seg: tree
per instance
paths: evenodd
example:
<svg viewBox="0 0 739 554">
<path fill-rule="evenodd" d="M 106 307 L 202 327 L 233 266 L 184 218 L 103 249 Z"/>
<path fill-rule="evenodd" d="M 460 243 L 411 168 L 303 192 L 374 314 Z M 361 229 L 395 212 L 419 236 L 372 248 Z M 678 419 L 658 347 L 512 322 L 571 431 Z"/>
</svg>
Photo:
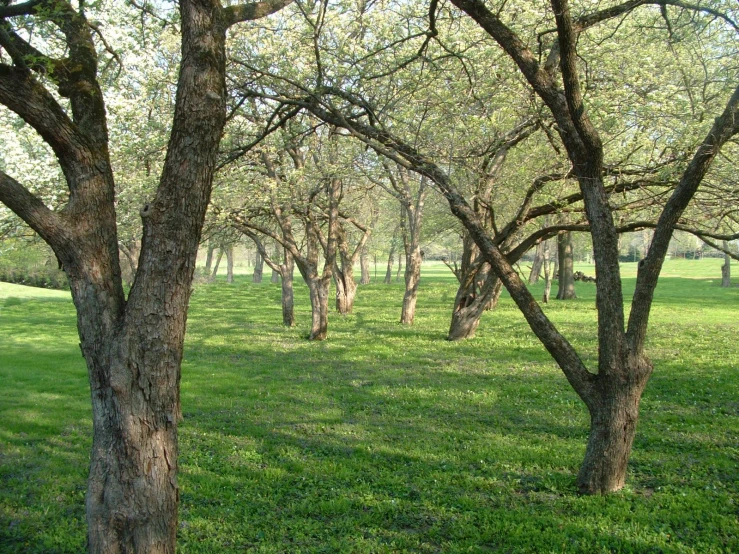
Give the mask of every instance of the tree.
<svg viewBox="0 0 739 554">
<path fill-rule="evenodd" d="M 211 188 L 219 143 L 226 118 L 225 52 L 226 32 L 233 24 L 266 16 L 290 3 L 277 0 L 225 7 L 213 0 L 182 0 L 179 4 L 182 54 L 173 119 L 166 158 L 154 199 L 142 206 L 143 236 L 134 285 L 127 299 L 122 286 L 115 207 L 115 181 L 111 165 L 104 96 L 101 89 L 96 25 L 84 13 L 63 0 L 31 0 L 24 4 L 0 4 L 0 44 L 7 55 L 0 64 L 0 102 L 32 126 L 54 152 L 65 178 L 70 198 L 63 210 L 52 211 L 24 185 L 4 171 L 0 173 L 0 200 L 28 224 L 51 246 L 67 274 L 78 316 L 80 344 L 88 369 L 92 398 L 93 444 L 86 497 L 89 552 L 174 552 L 177 523 L 177 424 L 180 417 L 179 384 L 186 316 L 198 245 Z M 36 24 L 66 46 L 58 59 L 50 41 L 40 44 L 24 28 L 25 23 Z"/>
<path fill-rule="evenodd" d="M 576 45 L 588 43 L 584 33 L 597 25 L 610 22 L 602 32 L 609 38 L 624 28 L 623 21 L 613 22 L 613 18 L 626 16 L 648 2 L 628 2 L 573 18 L 567 2 L 554 0 L 546 17 L 553 18 L 555 40 L 541 62 L 525 41 L 480 0 L 453 0 L 508 56 L 530 88 L 557 124 L 554 128 L 571 164 L 571 175 L 578 183 L 592 241 L 597 274 L 598 343 L 599 351 L 597 372 L 590 372 L 573 347 L 544 314 L 501 249 L 459 191 L 450 174 L 412 143 L 403 139 L 397 129 L 386 126 L 374 115 L 378 112 L 361 97 L 326 85 L 300 98 L 281 100 L 306 109 L 326 122 L 349 129 L 351 135 L 403 167 L 428 178 L 440 191 L 504 284 L 544 347 L 549 351 L 589 411 L 592 423 L 584 460 L 578 475 L 578 487 L 582 493 L 605 493 L 620 489 L 625 482 L 626 468 L 636 430 L 640 398 L 653 369 L 645 351 L 645 338 L 653 294 L 671 235 L 721 148 L 739 131 L 739 88 L 735 88 L 723 109 L 713 100 L 726 97 L 727 82 L 716 82 L 715 95 L 705 96 L 704 111 L 722 112 L 709 130 L 704 119 L 694 121 L 705 137 L 694 140 L 692 157 L 682 163 L 678 181 L 661 205 L 653 205 L 657 214 L 652 242 L 647 257 L 641 262 L 628 323 L 625 317 L 618 256 L 618 231 L 605 180 L 608 174 L 604 160 L 604 143 L 585 107 Z M 712 9 L 692 6 L 685 9 L 707 14 L 706 26 L 728 23 L 730 34 L 739 28 L 730 18 Z M 436 4 L 431 4 L 429 36 L 435 36 Z M 599 38 L 589 44 L 596 49 L 605 42 Z M 653 23 L 654 12 L 648 12 L 646 28 Z M 660 2 L 659 18 L 669 2 Z"/>
<path fill-rule="evenodd" d="M 566 300 L 576 298 L 574 286 L 574 266 L 573 268 L 574 259 L 573 244 L 571 231 L 565 231 L 557 235 L 558 262 L 559 272 L 559 286 L 556 298 L 559 300 Z"/>
</svg>

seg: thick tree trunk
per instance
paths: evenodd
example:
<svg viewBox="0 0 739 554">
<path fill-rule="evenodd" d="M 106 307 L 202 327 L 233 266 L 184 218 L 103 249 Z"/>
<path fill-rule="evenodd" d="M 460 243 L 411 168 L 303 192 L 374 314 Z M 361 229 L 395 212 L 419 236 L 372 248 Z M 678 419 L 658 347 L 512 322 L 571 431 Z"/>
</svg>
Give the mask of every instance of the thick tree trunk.
<svg viewBox="0 0 739 554">
<path fill-rule="evenodd" d="M 361 250 L 360 257 L 360 271 L 361 269 L 360 285 L 365 285 L 369 284 L 371 280 L 370 269 L 370 258 L 368 249 L 366 246 Z"/>
<path fill-rule="evenodd" d="M 263 275 L 263 263 L 264 265 L 263 259 L 261 254 L 257 249 L 255 257 L 255 262 L 253 274 L 253 278 L 252 279 L 254 283 L 261 283 Z"/>
<path fill-rule="evenodd" d="M 645 361 L 641 367 L 619 372 L 615 375 L 609 377 L 599 376 L 591 397 L 585 399 L 589 409 L 591 420 L 590 433 L 583 462 L 578 474 L 577 481 L 579 491 L 583 494 L 604 494 L 620 490 L 625 484 L 627 467 L 638 422 L 640 398 L 651 373 L 651 366 Z"/>
<path fill-rule="evenodd" d="M 329 280 L 320 278 L 308 281 L 309 292 L 312 310 L 312 322 L 309 340 L 325 340 L 327 336 L 328 314 L 328 310 Z"/>
<path fill-rule="evenodd" d="M 405 276 L 405 289 L 400 320 L 401 324 L 409 325 L 413 324 L 415 314 L 419 281 L 420 281 L 421 268 L 422 258 L 420 248 L 416 245 L 407 256 Z"/>
<path fill-rule="evenodd" d="M 477 287 L 473 284 L 472 289 L 459 287 L 455 301 L 455 306 L 447 339 L 451 341 L 473 338 L 478 327 L 482 315 L 490 305 L 495 306 L 500 295 L 502 287 L 502 282 L 492 271 L 488 271 L 484 283 L 476 294 Z"/>
<path fill-rule="evenodd" d="M 289 252 L 285 251 L 285 260 L 281 267 L 282 299 L 282 304 L 283 324 L 288 327 L 295 326 L 294 305 L 293 280 L 294 268 L 294 261 L 293 257 Z"/>
<path fill-rule="evenodd" d="M 731 278 L 730 269 L 731 257 L 727 254 L 725 254 L 724 259 L 724 264 L 721 268 L 722 276 L 722 287 L 731 287 Z M 726 251 L 728 248 L 728 242 L 723 240 L 723 247 Z"/>
<path fill-rule="evenodd" d="M 227 260 L 227 283 L 232 284 L 234 281 L 234 252 L 233 245 L 229 245 L 225 248 L 225 252 Z"/>
<path fill-rule="evenodd" d="M 573 250 L 571 232 L 567 231 L 559 234 L 557 237 L 559 268 L 559 287 L 557 295 L 557 300 L 564 300 L 576 298 L 575 290 Z"/>
<path fill-rule="evenodd" d="M 356 292 L 357 286 L 355 281 L 353 275 L 348 275 L 343 271 L 334 270 L 336 271 L 336 309 L 339 314 L 346 315 L 352 313 L 354 301 L 356 297 Z"/>
<path fill-rule="evenodd" d="M 534 284 L 538 283 L 544 261 L 544 241 L 542 241 L 537 244 L 534 257 L 532 264 L 531 271 L 528 280 L 529 284 Z"/>
</svg>

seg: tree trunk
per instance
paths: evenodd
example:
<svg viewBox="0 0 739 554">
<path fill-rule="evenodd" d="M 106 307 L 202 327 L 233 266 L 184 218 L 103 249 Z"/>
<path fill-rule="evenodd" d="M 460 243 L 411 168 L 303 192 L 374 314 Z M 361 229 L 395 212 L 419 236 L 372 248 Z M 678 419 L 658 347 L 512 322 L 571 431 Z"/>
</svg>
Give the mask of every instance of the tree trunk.
<svg viewBox="0 0 739 554">
<path fill-rule="evenodd" d="M 555 270 L 554 266 L 554 262 L 550 261 L 550 257 L 549 255 L 550 251 L 548 241 L 546 241 L 547 243 L 544 249 L 543 256 L 543 268 L 545 276 L 545 289 L 543 297 L 543 303 L 548 303 L 550 298 L 553 274 Z"/>
<path fill-rule="evenodd" d="M 395 253 L 397 242 L 394 237 L 391 242 L 389 256 L 388 254 L 387 268 L 384 280 L 384 284 L 391 284 L 392 280 L 392 271 L 394 263 L 395 257 Z"/>
<path fill-rule="evenodd" d="M 293 257 L 289 252 L 285 251 L 285 260 L 281 267 L 282 299 L 282 304 L 283 324 L 288 327 L 295 326 L 294 307 L 293 278 L 294 270 L 294 261 Z"/>
<path fill-rule="evenodd" d="M 401 271 L 402 273 L 403 267 L 403 253 L 399 251 L 398 256 L 398 266 L 395 280 L 399 282 Z"/>
<path fill-rule="evenodd" d="M 617 491 L 624 487 L 628 462 L 638 422 L 640 398 L 651 373 L 651 367 L 647 362 L 643 362 L 642 366 L 628 371 L 620 371 L 608 376 L 599 375 L 591 396 L 584 399 L 589 409 L 591 420 L 590 431 L 584 459 L 577 477 L 578 488 L 581 494 L 604 494 Z"/>
<path fill-rule="evenodd" d="M 366 246 L 361 250 L 360 257 L 360 266 L 361 272 L 360 285 L 365 285 L 369 284 L 371 279 L 370 272 L 370 260 L 368 248 Z"/>
<path fill-rule="evenodd" d="M 473 337 L 479 324 L 480 318 L 485 311 L 493 307 L 500 295 L 502 283 L 491 270 L 490 265 L 482 261 L 479 250 L 469 233 L 465 233 L 463 239 L 463 251 L 459 268 L 455 265 L 453 269 L 459 285 L 454 304 L 450 327 L 447 340 L 454 341 Z"/>
<path fill-rule="evenodd" d="M 420 248 L 421 247 L 415 246 L 408 255 L 406 260 L 405 283 L 405 289 L 400 320 L 401 324 L 412 325 L 414 320 L 419 282 L 420 280 L 422 258 Z"/>
<path fill-rule="evenodd" d="M 730 266 L 731 258 L 728 254 L 724 254 L 724 264 L 721 268 L 722 276 L 722 287 L 730 287 L 731 283 Z M 723 248 L 728 251 L 728 242 L 723 240 Z"/>
<path fill-rule="evenodd" d="M 312 324 L 309 339 L 318 341 L 325 340 L 327 336 L 329 280 L 319 278 L 308 282 L 309 291 L 312 310 Z"/>
<path fill-rule="evenodd" d="M 560 300 L 575 299 L 576 297 L 574 285 L 574 272 L 573 249 L 571 231 L 561 232 L 557 237 L 559 268 L 559 287 L 556 299 Z"/>
<path fill-rule="evenodd" d="M 538 282 L 544 261 L 544 241 L 542 241 L 537 244 L 529 278 L 528 280 L 529 284 L 534 284 L 538 283 Z"/>
<path fill-rule="evenodd" d="M 225 248 L 225 252 L 227 260 L 227 283 L 232 284 L 234 281 L 234 252 L 233 245 L 229 245 Z"/>
<path fill-rule="evenodd" d="M 223 248 L 220 248 L 219 251 L 218 255 L 216 258 L 215 264 L 212 272 L 209 279 L 212 282 L 214 282 L 216 278 L 220 263 L 224 252 Z"/>
<path fill-rule="evenodd" d="M 253 274 L 253 283 L 261 283 L 263 274 L 263 259 L 261 253 L 257 249 L 255 257 L 255 262 Z"/>
<path fill-rule="evenodd" d="M 205 274 L 210 275 L 212 267 L 213 257 L 214 252 L 216 247 L 209 243 L 207 247 L 207 251 L 205 267 Z"/>
<path fill-rule="evenodd" d="M 280 273 L 273 268 L 271 278 L 271 283 L 278 283 L 281 277 Z M 280 245 L 277 243 L 275 243 L 274 248 L 274 254 L 273 261 L 278 262 L 280 255 Z"/>
<path fill-rule="evenodd" d="M 474 283 L 472 290 L 460 286 L 455 299 L 455 306 L 447 339 L 451 341 L 473 338 L 483 313 L 492 305 L 496 304 L 502 289 L 502 282 L 492 271 L 488 271 L 484 283 L 476 295 Z"/>
</svg>

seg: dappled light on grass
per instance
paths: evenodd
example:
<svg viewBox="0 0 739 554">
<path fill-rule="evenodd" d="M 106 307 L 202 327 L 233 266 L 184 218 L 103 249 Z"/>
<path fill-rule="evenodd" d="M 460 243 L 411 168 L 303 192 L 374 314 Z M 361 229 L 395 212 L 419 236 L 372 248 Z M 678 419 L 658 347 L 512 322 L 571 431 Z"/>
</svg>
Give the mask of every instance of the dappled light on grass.
<svg viewBox="0 0 739 554">
<path fill-rule="evenodd" d="M 737 348 L 739 289 L 722 289 L 699 279 L 663 279 L 658 289 L 648 350 L 657 367 L 645 394 L 626 490 L 606 498 L 576 496 L 575 477 L 588 435 L 587 412 L 506 296 L 497 311 L 485 314 L 475 340 L 452 343 L 444 340 L 454 293 L 454 282 L 440 274 L 422 278 L 416 323 L 412 328 L 398 325 L 402 286 L 376 284 L 360 287 L 353 315 L 330 315 L 328 341 L 307 342 L 310 320 L 307 291 L 296 286 L 296 329 L 282 327 L 279 286 L 239 279 L 233 284 L 199 285 L 193 295 L 182 377 L 183 422 L 180 428 L 181 497 L 179 547 L 182 552 L 388 552 L 727 552 L 739 549 L 737 466 L 739 462 L 739 352 Z M 89 399 L 84 365 L 76 345 L 74 311 L 70 304 L 27 298 L 24 305 L 0 310 L 0 332 L 11 341 L 0 352 L 0 552 L 79 552 L 84 548 L 83 499 L 90 444 Z M 595 364 L 594 286 L 579 283 L 577 301 L 549 303 L 544 309 L 583 350 L 591 367 Z"/>
</svg>

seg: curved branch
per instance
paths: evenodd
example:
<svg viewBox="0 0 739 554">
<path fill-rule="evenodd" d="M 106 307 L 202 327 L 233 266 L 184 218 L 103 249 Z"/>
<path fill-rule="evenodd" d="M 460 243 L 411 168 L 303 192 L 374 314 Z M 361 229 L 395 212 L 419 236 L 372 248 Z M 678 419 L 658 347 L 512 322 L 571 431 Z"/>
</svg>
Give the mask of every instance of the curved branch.
<svg viewBox="0 0 739 554">
<path fill-rule="evenodd" d="M 50 245 L 57 251 L 62 246 L 62 242 L 67 233 L 62 219 L 58 214 L 47 207 L 42 201 L 17 181 L 0 170 L 0 201 L 9 208 L 33 229 Z"/>
<path fill-rule="evenodd" d="M 224 9 L 227 27 L 242 22 L 256 20 L 275 13 L 279 11 L 293 2 L 293 0 L 264 0 L 264 1 L 245 4 L 238 4 Z"/>
</svg>

